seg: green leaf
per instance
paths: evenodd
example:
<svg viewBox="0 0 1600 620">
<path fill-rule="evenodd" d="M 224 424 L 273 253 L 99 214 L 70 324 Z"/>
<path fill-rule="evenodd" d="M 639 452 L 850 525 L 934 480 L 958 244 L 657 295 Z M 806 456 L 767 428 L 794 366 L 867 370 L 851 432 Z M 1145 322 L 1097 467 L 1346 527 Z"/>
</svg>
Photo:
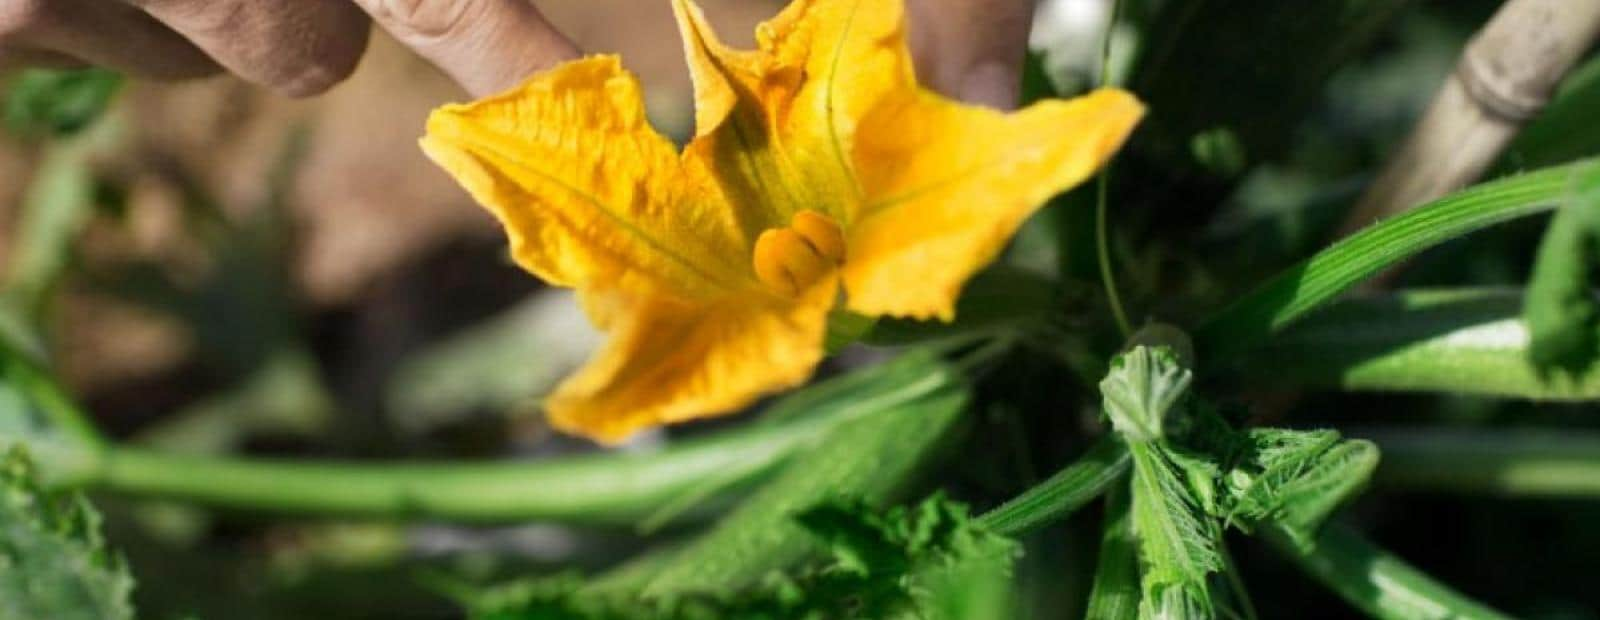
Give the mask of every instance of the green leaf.
<svg viewBox="0 0 1600 620">
<path fill-rule="evenodd" d="M 909 510 L 900 506 L 880 514 L 861 502 L 830 503 L 802 512 L 796 519 L 813 535 L 827 542 L 834 558 L 823 573 L 852 573 L 863 576 L 865 583 L 853 586 L 860 593 L 892 593 L 870 607 L 913 613 L 911 617 L 955 619 L 997 617 L 996 610 L 1008 606 L 1012 564 L 1021 551 L 1016 542 L 990 531 L 968 515 L 966 507 L 935 494 Z M 865 613 L 862 617 L 882 617 L 886 614 Z"/>
<path fill-rule="evenodd" d="M 1278 275 L 1208 319 L 1194 335 L 1198 353 L 1206 360 L 1225 359 L 1262 343 L 1364 279 L 1423 250 L 1475 230 L 1554 208 L 1574 183 L 1587 185 L 1600 179 L 1600 160 L 1586 160 L 1478 185 L 1364 229 Z"/>
<path fill-rule="evenodd" d="M 1540 246 L 1525 298 L 1524 315 L 1530 336 L 1529 354 L 1533 364 L 1545 373 L 1560 369 L 1572 373 L 1582 373 L 1595 359 L 1598 340 L 1596 331 L 1600 310 L 1590 289 L 1594 264 L 1600 257 L 1600 177 L 1575 188 L 1563 208 L 1558 209 L 1548 226 Z"/>
<path fill-rule="evenodd" d="M 1257 497 L 1258 507 L 1270 509 L 1268 513 L 1292 534 L 1299 535 L 1303 545 L 1309 541 L 1335 509 L 1347 502 L 1365 488 L 1379 462 L 1379 451 L 1370 441 L 1348 440 L 1335 445 L 1307 464 L 1267 469 L 1261 480 L 1279 484 L 1275 489 L 1269 486 Z"/>
<path fill-rule="evenodd" d="M 0 618 L 33 618 L 103 620 L 130 619 L 135 616 L 129 599 L 134 583 L 121 558 L 108 549 L 100 532 L 99 516 L 80 494 L 50 494 L 40 487 L 24 450 L 12 447 L 0 463 Z"/>
<path fill-rule="evenodd" d="M 1166 347 L 1156 348 L 1137 346 L 1113 359 L 1110 372 L 1100 384 L 1105 413 L 1115 430 L 1129 443 L 1154 441 L 1165 436 L 1168 414 L 1186 393 L 1193 377 L 1192 372 L 1180 365 L 1178 356 Z"/>
<path fill-rule="evenodd" d="M 856 498 L 878 506 L 899 495 L 959 419 L 968 399 L 965 387 L 948 383 L 943 388 L 916 399 L 838 424 L 804 458 L 791 462 L 773 480 L 747 498 L 717 526 L 663 562 L 650 561 L 648 568 L 621 570 L 590 585 L 600 591 L 641 591 L 645 597 L 655 598 L 749 586 L 764 575 L 796 564 L 817 549 L 791 517 L 800 510 L 840 497 Z"/>
<path fill-rule="evenodd" d="M 1503 170 L 1546 166 L 1600 154 L 1600 125 L 1594 122 L 1594 111 L 1600 108 L 1600 55 L 1596 55 L 1568 73 L 1554 97 L 1535 120 L 1525 127 L 1506 150 L 1499 167 Z"/>
<path fill-rule="evenodd" d="M 1237 358 L 1221 371 L 1257 386 L 1327 387 L 1347 390 L 1432 391 L 1547 400 L 1588 400 L 1600 398 L 1600 368 L 1591 367 L 1582 372 L 1541 374 L 1529 359 L 1529 333 L 1522 317 L 1522 292 L 1514 289 L 1443 289 L 1409 291 L 1355 298 L 1335 304 L 1278 334 L 1264 345 Z"/>
<path fill-rule="evenodd" d="M 1557 430 L 1510 429 L 1456 430 L 1429 428 L 1374 431 L 1366 434 L 1382 449 L 1383 461 L 1377 472 L 1377 482 L 1387 488 L 1447 491 L 1477 495 L 1587 499 L 1600 498 L 1600 434 L 1575 429 Z"/>
<path fill-rule="evenodd" d="M 46 482 L 55 483 L 79 479 L 98 468 L 102 440 L 65 392 L 46 372 L 34 365 L 33 361 L 13 348 L 4 338 L 0 338 L 0 450 L 25 445 L 42 469 L 39 474 Z"/>
<path fill-rule="evenodd" d="M 1205 511 L 1203 498 L 1210 494 L 1195 491 L 1215 487 L 1216 466 L 1170 449 L 1166 443 L 1167 429 L 1176 427 L 1168 417 L 1186 395 L 1193 376 L 1168 347 L 1154 348 L 1140 345 L 1114 358 L 1106 378 L 1100 383 L 1104 409 L 1118 435 L 1125 441 L 1132 458 L 1131 520 L 1137 540 L 1142 571 L 1140 617 L 1157 618 L 1214 617 L 1215 610 L 1209 589 L 1209 575 L 1223 569 L 1223 560 L 1216 547 L 1220 530 Z"/>
<path fill-rule="evenodd" d="M 876 318 L 858 314 L 842 309 L 834 309 L 829 315 L 825 337 L 825 350 L 831 355 L 860 340 L 872 332 L 877 320 Z"/>
<path fill-rule="evenodd" d="M 858 502 L 834 501 L 802 511 L 794 517 L 799 525 L 826 544 L 834 556 L 839 569 L 861 574 L 880 572 L 906 572 L 914 544 L 895 544 L 904 541 L 903 531 L 894 530 L 882 520 L 873 517 L 871 509 Z"/>
<path fill-rule="evenodd" d="M 1302 546 L 1275 530 L 1267 530 L 1266 537 L 1281 553 L 1295 562 L 1300 569 L 1337 593 L 1353 606 L 1372 617 L 1387 620 L 1502 620 L 1509 617 L 1460 594 L 1344 527 L 1331 525 L 1322 529 L 1311 546 Z"/>
<path fill-rule="evenodd" d="M 944 620 L 965 620 L 975 618 L 1017 618 L 1014 565 L 1021 552 L 1021 546 L 1011 540 L 997 536 L 979 538 L 980 543 L 972 545 L 970 551 L 935 561 L 923 561 L 911 575 L 911 585 L 916 596 L 916 608 L 907 620 L 937 619 Z"/>
<path fill-rule="evenodd" d="M 573 575 L 527 579 L 488 588 L 476 588 L 443 580 L 442 589 L 468 606 L 475 618 L 520 619 L 547 618 L 614 619 L 648 618 L 671 619 L 755 618 L 770 619 L 860 619 L 905 618 L 958 620 L 1009 616 L 1011 567 L 1020 550 L 1016 542 L 988 531 L 969 517 L 966 507 L 937 494 L 911 507 L 896 507 L 882 513 L 859 501 L 840 500 L 809 508 L 794 516 L 793 523 L 820 543 L 829 554 L 815 562 L 770 573 L 747 585 L 645 598 L 626 591 L 585 591 Z"/>
<path fill-rule="evenodd" d="M 121 75 L 103 69 L 59 70 L 32 69 L 21 72 L 8 84 L 5 92 L 4 113 L 6 127 L 14 133 L 31 136 L 52 134 L 68 135 L 82 130 L 102 114 L 122 84 Z"/>
<path fill-rule="evenodd" d="M 1215 611 L 1209 587 L 1209 575 L 1223 569 L 1223 561 L 1216 546 L 1220 536 L 1216 525 L 1193 499 L 1191 489 L 1162 449 L 1153 443 L 1129 442 L 1129 450 L 1133 457 L 1132 492 L 1132 521 L 1138 542 L 1142 569 L 1140 618 L 1195 618 L 1214 617 Z"/>
<path fill-rule="evenodd" d="M 1249 446 L 1243 459 L 1226 475 L 1229 497 L 1226 521 L 1249 529 L 1270 521 L 1285 532 L 1295 544 L 1310 545 L 1321 525 L 1331 513 L 1365 487 L 1378 463 L 1378 450 L 1370 442 L 1358 440 L 1342 441 L 1338 433 L 1332 430 L 1300 431 L 1281 429 L 1252 429 L 1244 434 Z"/>
<path fill-rule="evenodd" d="M 1342 441 L 1335 431 L 1299 431 L 1276 429 L 1233 430 L 1215 408 L 1200 400 L 1180 407 L 1190 382 L 1190 373 L 1168 348 L 1152 349 L 1141 344 L 1116 359 L 1101 388 L 1113 427 L 1126 442 L 1133 459 L 1131 524 L 1141 566 L 1139 616 L 1167 618 L 1214 617 L 1219 613 L 1212 591 L 1211 575 L 1232 571 L 1220 538 L 1225 523 L 1249 530 L 1265 524 L 1294 544 L 1309 547 L 1326 516 L 1364 486 L 1377 462 L 1376 449 L 1366 441 Z M 1095 612 L 1109 618 L 1126 612 L 1114 589 L 1107 589 L 1103 608 Z M 1102 558 L 1108 588 L 1114 588 L 1118 570 L 1115 557 Z M 1116 552 L 1115 530 L 1108 530 L 1105 546 Z M 1243 587 L 1235 580 L 1235 591 L 1243 596 Z"/>
</svg>

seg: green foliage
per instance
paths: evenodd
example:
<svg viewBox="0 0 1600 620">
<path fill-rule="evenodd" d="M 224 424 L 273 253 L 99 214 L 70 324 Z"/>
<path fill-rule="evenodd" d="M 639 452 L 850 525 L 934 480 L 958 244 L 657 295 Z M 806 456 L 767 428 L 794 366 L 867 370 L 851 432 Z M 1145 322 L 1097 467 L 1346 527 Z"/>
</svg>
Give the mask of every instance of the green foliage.
<svg viewBox="0 0 1600 620">
<path fill-rule="evenodd" d="M 968 515 L 966 508 L 937 494 L 912 508 L 896 507 L 881 515 L 860 502 L 826 504 L 801 513 L 797 519 L 813 535 L 826 541 L 832 555 L 831 566 L 822 570 L 825 575 L 840 575 L 858 584 L 838 591 L 846 599 L 861 596 L 852 592 L 877 593 L 879 600 L 853 604 L 858 618 L 894 617 L 911 610 L 914 617 L 955 619 L 993 616 L 993 609 L 1009 604 L 1011 566 L 1021 548 L 1013 541 L 987 529 Z M 987 609 L 990 613 L 975 613 Z"/>
<path fill-rule="evenodd" d="M 1215 616 L 1207 577 L 1222 568 L 1222 556 L 1217 552 L 1218 532 L 1216 525 L 1206 518 L 1196 494 L 1186 479 L 1191 472 L 1203 474 L 1202 466 L 1182 467 L 1162 444 L 1174 407 L 1187 395 L 1193 372 L 1180 365 L 1171 349 L 1138 346 L 1116 358 L 1101 388 L 1105 411 L 1115 431 L 1123 438 L 1133 459 L 1131 522 L 1137 537 L 1142 570 L 1140 616 L 1150 618 L 1198 618 Z"/>
<path fill-rule="evenodd" d="M 1346 238 L 1276 276 L 1252 292 L 1241 297 L 1202 324 L 1195 334 L 1196 348 L 1205 359 L 1230 357 L 1260 344 L 1366 278 L 1428 248 L 1476 230 L 1555 208 L 1575 184 L 1586 186 L 1600 179 L 1600 160 L 1590 159 L 1474 186 L 1382 222 Z"/>
<path fill-rule="evenodd" d="M 1531 359 L 1527 326 L 1524 320 L 1524 290 L 1491 287 L 1455 289 L 1411 290 L 1363 296 L 1339 302 L 1280 333 L 1269 342 L 1240 357 L 1223 370 L 1226 374 L 1259 387 L 1312 387 L 1357 390 L 1443 392 L 1540 400 L 1579 401 L 1600 398 L 1600 368 L 1592 365 L 1581 372 L 1541 372 Z"/>
<path fill-rule="evenodd" d="M 31 136 L 54 135 L 70 135 L 85 128 L 103 113 L 122 84 L 121 75 L 104 69 L 52 70 L 33 69 L 21 72 L 8 84 L 4 94 L 4 121 L 8 129 L 14 133 Z"/>
<path fill-rule="evenodd" d="M 80 494 L 49 492 L 40 487 L 26 452 L 13 446 L 0 463 L 0 618 L 33 618 L 103 620 L 130 619 L 135 616 L 129 599 L 134 583 L 121 558 L 108 548 L 100 532 L 100 517 Z"/>
<path fill-rule="evenodd" d="M 1377 450 L 1367 441 L 1342 441 L 1337 432 L 1272 429 L 1234 430 L 1214 408 L 1196 399 L 1186 399 L 1192 374 L 1169 349 L 1138 345 L 1114 360 L 1102 387 L 1105 411 L 1132 456 L 1130 524 L 1140 560 L 1140 618 L 1201 618 L 1219 615 L 1211 577 L 1228 569 L 1220 534 L 1229 525 L 1248 531 L 1267 525 L 1286 535 L 1294 544 L 1309 546 L 1329 514 L 1363 487 L 1377 463 Z M 1101 569 L 1109 572 L 1096 578 L 1101 599 L 1091 599 L 1093 612 L 1109 618 L 1123 607 L 1116 589 L 1124 569 L 1114 557 L 1102 557 Z M 1122 540 L 1114 504 L 1102 548 L 1117 554 Z"/>
<path fill-rule="evenodd" d="M 883 617 L 879 612 L 911 601 L 904 578 L 909 574 L 926 575 L 929 591 L 939 591 L 932 584 L 969 582 L 932 569 L 923 558 L 977 546 L 988 537 L 977 533 L 964 512 L 937 498 L 911 512 L 892 512 L 882 517 L 865 517 L 867 506 L 884 505 L 902 490 L 952 430 L 967 402 L 966 389 L 959 384 L 943 382 L 911 399 L 837 423 L 805 458 L 793 462 L 708 532 L 680 550 L 639 559 L 591 582 L 537 581 L 506 604 L 506 595 L 481 599 L 473 605 L 484 617 L 671 618 L 747 617 L 758 618 L 844 617 L 842 611 L 864 614 L 850 617 Z M 938 608 L 966 608 L 973 597 L 958 593 L 929 599 Z M 792 572 L 825 550 L 834 557 L 824 570 Z M 937 563 L 953 571 L 966 563 Z M 848 509 L 833 504 L 850 497 Z"/>
<path fill-rule="evenodd" d="M 1530 335 L 1529 354 L 1531 361 L 1545 373 L 1560 369 L 1572 374 L 1581 373 L 1594 361 L 1600 341 L 1596 331 L 1600 326 L 1600 310 L 1591 291 L 1594 266 L 1600 258 L 1600 178 L 1586 178 L 1572 192 L 1562 208 L 1557 210 L 1546 230 L 1526 292 L 1524 314 Z"/>
<path fill-rule="evenodd" d="M 1151 116 L 1144 131 L 1146 145 L 1173 164 L 1188 165 L 1185 154 L 1204 155 L 1206 151 L 1182 152 L 1193 138 L 1217 127 L 1232 127 L 1239 147 L 1235 152 L 1259 160 L 1277 157 L 1289 143 L 1290 129 L 1313 106 L 1331 74 L 1353 54 L 1370 45 L 1406 3 L 1393 0 L 1320 0 L 1313 2 L 1284 3 L 1273 0 L 1198 0 L 1161 4 L 1147 32 L 1150 43 L 1138 65 L 1131 86 L 1159 113 Z"/>
<path fill-rule="evenodd" d="M 1190 141 L 1191 158 L 1201 167 L 1216 176 L 1230 178 L 1238 175 L 1246 168 L 1248 160 L 1244 145 L 1240 142 L 1237 133 L 1225 127 L 1217 127 L 1195 134 Z"/>
<path fill-rule="evenodd" d="M 591 586 L 603 590 L 636 590 L 651 598 L 748 586 L 770 572 L 790 566 L 817 550 L 814 544 L 803 535 L 791 515 L 809 507 L 841 497 L 850 497 L 879 506 L 893 499 L 921 469 L 960 419 L 969 398 L 964 387 L 954 384 L 909 402 L 841 423 L 801 459 L 794 460 L 764 486 L 752 494 L 712 529 L 659 565 L 653 564 L 642 570 L 623 569 Z"/>
<path fill-rule="evenodd" d="M 1224 561 L 1217 548 L 1219 532 L 1215 523 L 1208 519 L 1184 479 L 1184 473 L 1168 457 L 1169 453 L 1150 443 L 1130 441 L 1129 448 L 1134 457 L 1132 484 L 1132 523 L 1137 536 L 1142 569 L 1140 618 L 1199 618 L 1216 616 L 1208 581 L 1211 574 L 1221 570 Z"/>
<path fill-rule="evenodd" d="M 1140 346 L 1113 359 L 1111 371 L 1100 384 L 1106 414 L 1115 430 L 1130 442 L 1149 442 L 1165 437 L 1167 416 L 1180 399 L 1184 397 L 1193 378 L 1192 372 L 1179 365 L 1177 355 L 1167 348 L 1154 349 Z"/>
<path fill-rule="evenodd" d="M 830 313 L 825 334 L 825 350 L 830 354 L 836 353 L 843 348 L 860 340 L 872 331 L 877 319 L 841 309 L 836 309 Z"/>
<path fill-rule="evenodd" d="M 984 591 L 997 585 L 1004 591 L 1019 547 L 1011 540 L 989 532 L 970 517 L 965 507 L 937 494 L 912 507 L 896 507 L 880 513 L 864 502 L 843 500 L 818 505 L 790 516 L 794 525 L 826 549 L 825 557 L 804 565 L 771 572 L 741 588 L 716 589 L 645 599 L 630 593 L 594 593 L 583 589 L 581 580 L 570 575 L 524 581 L 479 591 L 457 587 L 457 594 L 478 618 L 499 620 L 557 618 L 596 620 L 651 618 L 677 620 L 724 618 L 778 619 L 844 619 L 997 617 L 987 614 L 973 615 L 973 595 L 993 600 Z"/>
<path fill-rule="evenodd" d="M 1570 429 L 1428 429 L 1414 428 L 1372 434 L 1372 438 L 1383 451 L 1385 465 L 1378 473 L 1378 481 L 1388 488 L 1408 488 L 1529 498 L 1534 497 L 1584 499 L 1600 496 L 1600 433 Z"/>
<path fill-rule="evenodd" d="M 11 85 L 3 114 L 11 130 L 47 141 L 17 214 L 7 271 L 0 349 L 0 445 L 25 444 L 39 462 L 1 470 L 0 617 L 72 617 L 70 611 L 16 605 L 119 602 L 83 617 L 126 617 L 128 577 L 97 536 L 94 513 L 79 499 L 45 494 L 36 483 L 79 482 L 142 498 L 168 498 L 239 510 L 386 519 L 436 518 L 470 522 L 559 521 L 570 527 L 622 526 L 666 540 L 594 578 L 560 575 L 458 594 L 479 618 L 1008 618 L 1022 615 L 1016 594 L 1039 580 L 1077 602 L 1072 576 L 1089 558 L 1046 552 L 1019 589 L 1011 572 L 1022 536 L 1107 497 L 1088 618 L 1255 617 L 1223 538 L 1230 528 L 1265 539 L 1359 609 L 1382 618 L 1498 616 L 1326 519 L 1373 475 L 1378 449 L 1330 430 L 1241 429 L 1242 417 L 1189 390 L 1235 380 L 1254 393 L 1281 384 L 1588 400 L 1600 397 L 1600 317 L 1589 287 L 1600 234 L 1600 160 L 1580 161 L 1476 186 L 1371 227 L 1293 266 L 1246 296 L 1237 287 L 1312 249 L 1428 94 L 1416 57 L 1454 58 L 1461 41 L 1436 33 L 1420 47 L 1408 29 L 1431 10 L 1400 0 L 1121 2 L 1109 3 L 1115 31 L 1084 75 L 1124 76 L 1152 111 L 1110 174 L 1040 214 L 1003 260 L 964 287 L 954 323 L 833 314 L 825 347 L 939 342 L 887 363 L 857 369 L 855 350 L 824 370 L 843 375 L 782 397 L 740 429 L 672 439 L 661 449 L 500 462 L 351 462 L 172 453 L 172 445 L 224 447 L 250 435 L 256 420 L 320 413 L 332 406 L 317 383 L 328 380 L 342 407 L 375 404 L 365 385 L 397 361 L 378 412 L 413 425 L 404 445 L 295 444 L 292 450 L 367 455 L 367 449 L 482 450 L 480 445 L 427 432 L 474 422 L 468 416 L 522 406 L 588 349 L 552 350 L 570 335 L 561 324 L 520 315 L 486 329 L 462 329 L 425 354 L 378 362 L 298 339 L 300 320 L 320 329 L 389 314 L 388 302 L 364 300 L 352 308 L 305 307 L 294 299 L 288 174 L 275 175 L 262 217 L 241 223 L 178 177 L 187 219 L 213 265 L 196 281 L 153 261 L 75 275 L 76 245 L 109 181 L 91 174 L 92 143 L 118 123 L 95 123 L 121 82 L 109 72 L 28 72 Z M 206 395 L 174 390 L 194 415 L 159 419 L 163 447 L 104 445 L 42 362 L 48 349 L 26 331 L 51 320 L 50 301 L 66 281 L 170 314 L 192 330 L 200 374 L 250 378 Z M 1437 428 L 1398 447 L 1381 479 L 1426 488 L 1587 497 L 1597 492 L 1597 443 L 1501 433 L 1450 442 Z M 1325 306 L 1368 277 L 1453 238 L 1558 206 L 1522 309 L 1520 294 L 1408 293 Z M 1594 151 L 1600 61 L 1590 61 L 1514 146 L 1500 168 L 1554 164 Z M 1014 497 L 976 518 L 941 494 L 914 506 L 883 509 L 920 490 L 919 475 L 956 436 L 966 441 L 945 486 L 979 503 Z M 1177 328 L 1145 329 L 1125 342 L 1126 353 L 1106 360 L 1128 330 L 1121 294 L 1135 311 L 1177 322 L 1221 299 L 1232 303 L 1200 327 L 1197 352 Z M 1229 203 L 1273 204 L 1258 239 L 1223 230 L 1210 248 L 1189 243 L 1196 230 L 1228 227 L 1210 212 Z M 1032 53 L 1023 67 L 1023 100 L 1054 95 L 1053 64 Z M 1099 437 L 1073 416 L 1093 405 L 1079 400 L 1099 380 L 1109 432 Z M 1067 447 L 1096 443 L 1053 476 L 1015 495 L 1040 464 L 1059 464 Z M 1374 48 L 1348 68 L 1373 75 L 1329 80 L 1357 51 Z M 957 364 L 944 361 L 962 349 L 1006 352 Z M 297 169 L 302 151 L 292 144 L 278 169 Z M 1103 21 L 1072 20 L 1079 36 Z"/>
<path fill-rule="evenodd" d="M 98 460 L 100 439 L 78 412 L 59 386 L 42 369 L 0 336 L 0 450 L 25 446 L 41 468 L 39 475 L 49 482 L 58 482 L 80 478 Z"/>
<path fill-rule="evenodd" d="M 1267 531 L 1267 539 L 1276 545 L 1305 571 L 1370 617 L 1385 620 L 1505 620 L 1508 616 L 1463 596 L 1395 556 L 1377 547 L 1341 526 L 1330 525 L 1319 532 L 1311 545 L 1303 545 L 1290 542 L 1290 537 Z"/>
<path fill-rule="evenodd" d="M 1600 154 L 1600 124 L 1594 123 L 1594 110 L 1600 109 L 1600 55 L 1595 55 L 1567 75 L 1554 97 L 1537 118 L 1522 130 L 1507 149 L 1500 167 L 1507 170 L 1546 166 Z"/>
<path fill-rule="evenodd" d="M 1378 450 L 1371 442 L 1360 440 L 1342 441 L 1338 433 L 1330 430 L 1300 431 L 1267 428 L 1244 431 L 1243 451 L 1232 468 L 1223 476 L 1227 507 L 1223 517 L 1227 523 L 1249 529 L 1264 523 L 1272 523 L 1281 528 L 1298 544 L 1309 545 L 1322 524 L 1337 507 L 1355 495 L 1370 478 L 1378 463 Z"/>
</svg>

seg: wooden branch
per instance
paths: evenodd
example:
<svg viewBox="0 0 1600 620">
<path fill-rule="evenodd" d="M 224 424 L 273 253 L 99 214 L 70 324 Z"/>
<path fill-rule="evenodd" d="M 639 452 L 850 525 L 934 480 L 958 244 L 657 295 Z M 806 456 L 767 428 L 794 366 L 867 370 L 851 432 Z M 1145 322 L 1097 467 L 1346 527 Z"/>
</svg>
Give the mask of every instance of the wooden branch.
<svg viewBox="0 0 1600 620">
<path fill-rule="evenodd" d="M 1538 115 L 1565 74 L 1600 35 L 1600 0 L 1508 0 L 1467 45 L 1459 62 L 1415 128 L 1345 220 L 1339 236 L 1346 235 L 1377 220 L 1428 202 L 1478 180 L 1527 121 Z"/>
</svg>

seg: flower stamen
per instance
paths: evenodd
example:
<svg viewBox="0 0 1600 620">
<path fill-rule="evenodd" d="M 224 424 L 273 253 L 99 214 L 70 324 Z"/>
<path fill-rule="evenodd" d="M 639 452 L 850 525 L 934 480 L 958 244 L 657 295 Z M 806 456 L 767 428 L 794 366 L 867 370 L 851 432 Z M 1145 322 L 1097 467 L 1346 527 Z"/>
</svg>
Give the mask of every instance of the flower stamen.
<svg viewBox="0 0 1600 620">
<path fill-rule="evenodd" d="M 794 297 L 836 269 L 845 260 L 845 243 L 840 227 L 831 217 L 812 210 L 803 210 L 793 216 L 789 227 L 768 229 L 757 238 L 753 254 L 753 267 L 758 279 L 771 290 L 787 297 Z"/>
</svg>

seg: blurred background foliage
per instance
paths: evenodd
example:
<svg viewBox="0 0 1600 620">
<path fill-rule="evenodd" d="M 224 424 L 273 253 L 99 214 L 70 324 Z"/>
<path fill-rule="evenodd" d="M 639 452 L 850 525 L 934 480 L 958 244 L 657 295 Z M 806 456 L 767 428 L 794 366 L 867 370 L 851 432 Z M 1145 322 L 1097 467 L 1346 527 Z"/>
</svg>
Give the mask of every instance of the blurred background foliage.
<svg viewBox="0 0 1600 620">
<path fill-rule="evenodd" d="M 98 71 L 14 73 L 3 85 L 4 129 L 0 137 L 0 334 L 13 363 L 49 368 L 113 439 L 178 454 L 326 457 L 385 463 L 430 458 L 535 459 L 593 451 L 585 443 L 552 434 L 539 418 L 538 397 L 600 342 L 566 291 L 548 290 L 507 262 L 497 227 L 413 147 L 428 109 L 463 96 L 440 75 L 379 36 L 358 74 L 323 98 L 285 101 L 225 78 L 178 84 L 141 83 Z M 1121 340 L 1103 310 L 1094 248 L 1092 187 L 1062 196 L 1030 221 L 1002 262 L 971 285 L 953 330 L 888 320 L 822 368 L 823 378 L 884 360 L 886 348 L 940 334 L 1000 334 L 1020 319 L 1059 337 L 990 353 L 976 386 L 914 394 L 922 437 L 872 430 L 893 417 L 867 417 L 803 455 L 856 477 L 783 467 L 712 536 L 688 538 L 735 482 L 687 488 L 635 528 L 542 524 L 491 526 L 279 518 L 97 492 L 107 535 L 139 579 L 133 600 L 146 618 L 448 617 L 461 611 L 446 592 L 488 615 L 511 600 L 564 606 L 577 586 L 557 580 L 469 596 L 461 584 L 624 567 L 593 588 L 730 584 L 803 555 L 813 536 L 825 541 L 838 568 L 885 549 L 935 548 L 967 559 L 983 541 L 909 536 L 851 506 L 792 523 L 785 516 L 848 488 L 879 503 L 920 498 L 935 488 L 981 512 L 1043 480 L 1091 443 L 1099 428 L 1097 385 Z M 1152 113 L 1110 175 L 1111 251 L 1133 317 L 1190 325 L 1331 240 L 1346 209 L 1412 125 L 1497 2 L 1373 0 L 1125 0 L 1111 39 L 1110 77 L 1147 100 Z M 1431 484 L 1401 459 L 1345 512 L 1345 521 L 1434 576 L 1522 618 L 1600 618 L 1600 592 L 1591 586 L 1600 550 L 1600 506 L 1589 500 L 1457 493 Z M 1235 394 L 1256 423 L 1403 439 L 1417 429 L 1440 429 L 1485 441 L 1524 429 L 1586 436 L 1600 431 L 1593 404 L 1546 404 L 1465 397 L 1307 389 L 1269 373 L 1208 373 L 1202 362 L 1198 381 L 1209 394 Z M 1101 541 L 1100 510 L 1088 510 L 1026 536 L 1010 580 L 959 579 L 973 598 L 937 602 L 976 617 L 1078 617 L 1090 593 Z M 666 2 L 608 1 L 540 4 L 584 49 L 619 51 L 643 80 L 656 125 L 681 140 L 690 125 L 688 84 Z M 1025 82 L 1026 98 L 1074 94 L 1099 81 L 1099 47 L 1111 6 L 1102 0 L 1048 0 L 1041 5 Z M 1548 219 L 1523 219 L 1426 252 L 1392 286 L 1518 285 L 1527 280 Z M 1600 58 L 1591 57 L 1565 80 L 1557 98 L 1518 138 L 1496 169 L 1502 175 L 1600 153 Z M 1259 543 L 1233 546 L 1261 617 L 1345 618 L 1354 612 Z M 69 433 L 43 422 L 25 371 L 0 380 L 0 418 L 10 433 L 37 438 Z M 805 394 L 759 420 L 731 418 L 646 434 L 622 449 L 644 454 L 731 426 L 773 424 L 822 398 Z M 704 1 L 715 22 L 738 45 L 779 2 Z M 726 551 L 746 536 L 779 537 L 782 550 L 739 566 Z M 649 542 L 704 561 L 674 572 L 630 556 Z M 965 513 L 936 500 L 916 523 L 965 523 Z M 1587 291 L 1588 270 L 1541 279 Z M 1479 308 L 1489 317 L 1516 313 L 1504 299 Z M 795 577 L 807 587 L 830 587 L 820 573 Z M 920 443 L 948 445 L 934 459 Z M 1296 356 L 1292 338 L 1275 354 Z"/>
</svg>

